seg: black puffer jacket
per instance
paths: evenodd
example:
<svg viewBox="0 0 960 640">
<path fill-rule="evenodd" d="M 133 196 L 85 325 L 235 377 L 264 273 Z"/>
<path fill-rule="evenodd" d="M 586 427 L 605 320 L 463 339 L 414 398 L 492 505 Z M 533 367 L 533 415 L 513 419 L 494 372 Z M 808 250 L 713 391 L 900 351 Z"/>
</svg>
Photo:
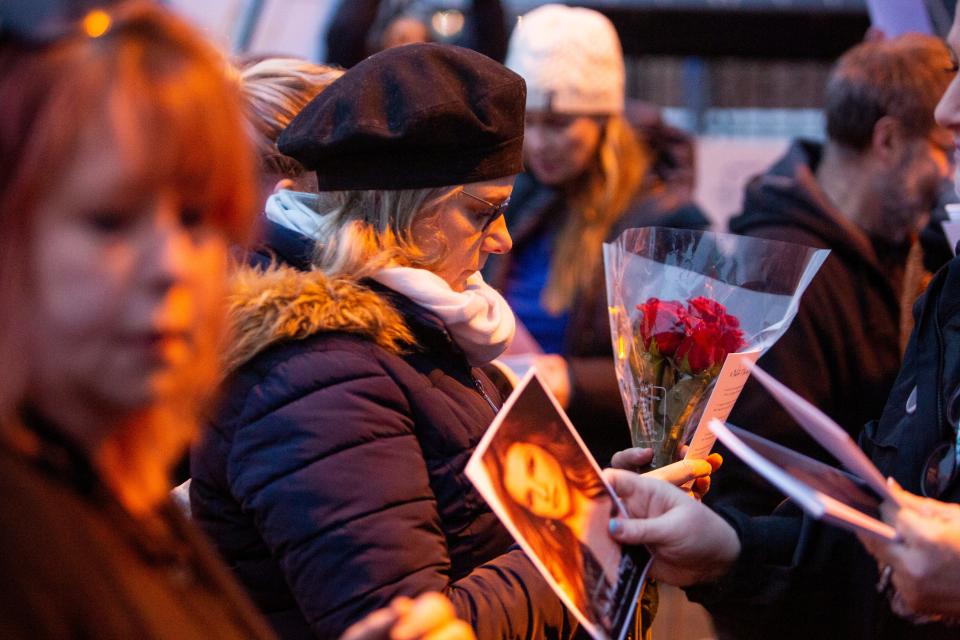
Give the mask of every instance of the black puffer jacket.
<svg viewBox="0 0 960 640">
<path fill-rule="evenodd" d="M 907 253 L 883 249 L 887 261 L 880 262 L 881 250 L 837 211 L 817 185 L 814 172 L 819 161 L 820 146 L 799 141 L 765 174 L 750 181 L 744 198 L 744 213 L 730 222 L 730 232 L 830 249 L 831 253 L 802 297 L 797 316 L 785 334 L 759 361 L 760 366 L 825 412 L 856 439 L 864 423 L 879 415 L 900 364 L 900 310 L 898 281 Z M 749 381 L 729 418 L 731 422 L 796 450 L 830 462 L 829 458 L 757 382 Z M 712 505 L 731 505 L 752 514 L 768 514 L 784 497 L 752 473 L 734 455 L 725 455 L 724 468 L 716 474 L 706 501 Z"/>
<path fill-rule="evenodd" d="M 564 338 L 564 351 L 571 377 L 571 398 L 567 413 L 601 466 L 607 466 L 613 453 L 630 446 L 629 431 L 614 369 L 604 271 L 602 261 L 594 269 L 592 286 L 580 292 L 571 305 L 571 314 Z M 513 248 L 510 253 L 490 256 L 484 272 L 487 282 L 503 291 L 508 280 L 515 256 L 525 250 L 525 246 L 561 223 L 566 215 L 563 196 L 559 191 L 538 182 L 528 172 L 517 177 L 507 216 L 507 225 L 513 240 Z M 653 226 L 693 229 L 706 229 L 710 224 L 699 207 L 672 191 L 665 191 L 640 198 L 630 207 L 611 229 L 608 240 L 615 239 L 626 229 Z"/>
<path fill-rule="evenodd" d="M 876 565 L 853 535 L 802 516 L 788 502 L 777 516 L 751 518 L 729 507 L 719 510 L 739 533 L 742 549 L 734 570 L 719 583 L 687 590 L 693 600 L 701 602 L 717 617 L 727 622 L 725 637 L 749 640 L 753 638 L 875 640 L 941 640 L 958 637 L 958 628 L 935 624 L 915 626 L 897 617 L 874 587 L 879 577 Z M 916 323 L 900 370 L 879 420 L 866 424 L 859 443 L 883 475 L 895 478 L 906 490 L 920 494 L 921 473 L 934 447 L 955 438 L 955 428 L 947 423 L 947 399 L 960 383 L 960 260 L 954 259 L 939 272 L 914 308 Z M 960 483 L 954 481 L 941 500 L 960 503 Z M 908 398 L 916 391 L 915 410 Z"/>
<path fill-rule="evenodd" d="M 239 336 L 229 365 L 236 368 L 228 382 L 221 410 L 192 458 L 191 504 L 197 519 L 282 637 L 336 637 L 350 624 L 399 595 L 412 596 L 432 589 L 450 596 L 459 615 L 472 623 L 481 639 L 568 636 L 571 627 L 562 605 L 463 474 L 467 460 L 493 418 L 500 399 L 481 371 L 470 367 L 438 318 L 399 294 L 373 283 L 337 282 L 287 267 L 275 267 L 265 272 L 245 270 L 238 276 L 232 298 L 232 318 Z"/>
</svg>

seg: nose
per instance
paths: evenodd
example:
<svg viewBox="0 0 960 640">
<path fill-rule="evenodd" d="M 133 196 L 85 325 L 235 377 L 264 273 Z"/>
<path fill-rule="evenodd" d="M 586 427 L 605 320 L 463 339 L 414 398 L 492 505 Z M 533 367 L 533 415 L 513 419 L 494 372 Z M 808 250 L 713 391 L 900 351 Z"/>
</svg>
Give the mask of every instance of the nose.
<svg viewBox="0 0 960 640">
<path fill-rule="evenodd" d="M 483 241 L 483 251 L 490 254 L 504 254 L 509 252 L 512 247 L 512 239 L 509 233 L 504 216 L 500 215 L 497 219 L 492 222 Z"/>
<path fill-rule="evenodd" d="M 524 150 L 529 154 L 535 154 L 542 153 L 546 143 L 546 139 L 543 128 L 539 125 L 535 124 L 527 124 L 524 129 Z"/>
<path fill-rule="evenodd" d="M 939 125 L 949 129 L 955 134 L 960 133 L 960 76 L 956 76 L 951 82 L 943 96 L 939 102 L 935 110 L 935 119 Z"/>
</svg>

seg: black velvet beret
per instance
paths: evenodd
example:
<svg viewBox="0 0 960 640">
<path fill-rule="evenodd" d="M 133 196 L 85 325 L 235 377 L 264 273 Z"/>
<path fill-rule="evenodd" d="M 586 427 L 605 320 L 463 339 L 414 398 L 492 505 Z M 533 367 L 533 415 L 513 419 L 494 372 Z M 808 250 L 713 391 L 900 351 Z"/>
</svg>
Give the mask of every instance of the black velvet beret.
<svg viewBox="0 0 960 640">
<path fill-rule="evenodd" d="M 472 50 L 441 44 L 411 44 L 382 51 L 355 65 L 310 102 L 291 122 L 278 139 L 279 150 L 317 173 L 320 190 L 389 190 L 440 187 L 484 181 L 517 174 L 522 171 L 523 118 L 526 92 L 524 79 L 493 60 Z"/>
</svg>

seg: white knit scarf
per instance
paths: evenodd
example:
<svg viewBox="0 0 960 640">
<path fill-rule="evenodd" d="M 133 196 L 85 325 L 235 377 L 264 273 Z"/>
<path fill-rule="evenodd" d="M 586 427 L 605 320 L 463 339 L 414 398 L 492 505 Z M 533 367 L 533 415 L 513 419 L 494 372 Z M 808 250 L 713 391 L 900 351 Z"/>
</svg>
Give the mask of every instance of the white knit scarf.
<svg viewBox="0 0 960 640">
<path fill-rule="evenodd" d="M 509 345 L 514 335 L 516 325 L 514 316 L 505 299 L 495 290 L 484 282 L 481 274 L 477 272 L 469 276 L 464 292 L 456 292 L 439 276 L 427 270 L 407 267 L 389 267 L 379 271 L 372 276 L 374 280 L 408 297 L 416 303 L 437 315 L 443 322 L 454 341 L 464 352 L 471 365 L 478 366 L 486 364 L 498 357 Z"/>
</svg>

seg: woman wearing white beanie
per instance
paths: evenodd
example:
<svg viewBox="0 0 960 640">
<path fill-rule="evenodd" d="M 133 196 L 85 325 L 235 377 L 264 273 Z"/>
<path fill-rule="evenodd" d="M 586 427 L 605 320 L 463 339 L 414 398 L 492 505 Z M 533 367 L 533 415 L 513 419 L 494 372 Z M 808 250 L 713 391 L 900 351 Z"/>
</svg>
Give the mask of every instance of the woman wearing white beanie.
<svg viewBox="0 0 960 640">
<path fill-rule="evenodd" d="M 704 229 L 709 223 L 695 204 L 678 199 L 653 177 L 650 148 L 635 133 L 624 117 L 624 61 L 618 36 L 610 20 L 594 10 L 550 4 L 538 8 L 520 18 L 510 40 L 506 65 L 525 79 L 527 86 L 524 152 L 525 172 L 517 179 L 506 221 L 514 242 L 511 254 L 493 257 L 487 265 L 487 280 L 502 290 L 514 311 L 548 355 L 536 357 L 536 363 L 602 466 L 608 464 L 613 453 L 631 444 L 614 371 L 606 304 L 601 245 L 627 228 L 653 225 Z"/>
</svg>

